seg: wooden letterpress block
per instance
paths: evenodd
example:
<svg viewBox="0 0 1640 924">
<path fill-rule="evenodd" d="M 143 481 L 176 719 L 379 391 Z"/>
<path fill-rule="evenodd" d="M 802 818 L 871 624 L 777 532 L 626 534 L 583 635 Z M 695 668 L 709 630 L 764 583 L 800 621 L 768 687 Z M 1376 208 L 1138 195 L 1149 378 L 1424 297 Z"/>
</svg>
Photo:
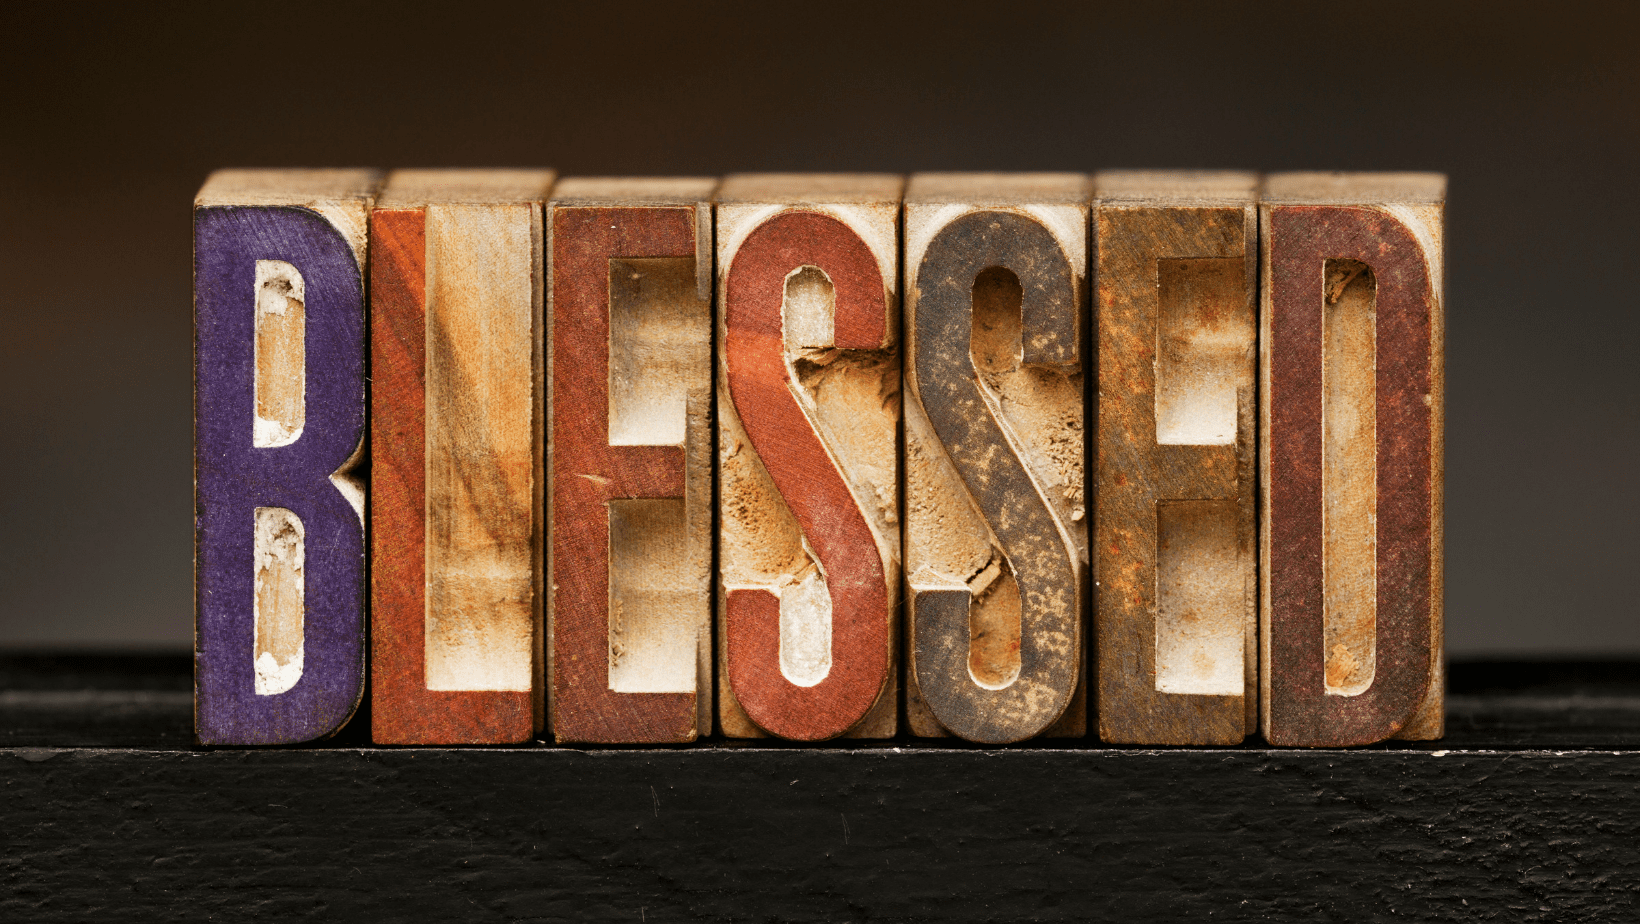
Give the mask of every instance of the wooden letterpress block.
<svg viewBox="0 0 1640 924">
<path fill-rule="evenodd" d="M 570 179 L 559 182 L 547 211 L 551 286 L 549 316 L 550 492 L 549 655 L 551 727 L 558 742 L 689 742 L 711 727 L 712 440 L 711 409 L 712 179 Z"/>
<path fill-rule="evenodd" d="M 541 617 L 542 315 L 544 290 L 542 208 L 554 174 L 538 170 L 403 170 L 392 173 L 371 215 L 372 387 L 372 731 L 375 742 L 390 744 L 475 744 L 525 741 L 542 725 Z"/>
<path fill-rule="evenodd" d="M 1086 733 L 1085 640 L 1088 523 L 1084 493 L 1086 440 L 1084 434 L 1087 236 L 1091 181 L 1083 174 L 918 174 L 911 178 L 905 205 L 906 330 L 907 569 L 910 598 L 907 639 L 907 717 L 915 735 L 953 733 L 969 740 L 1002 744 L 1041 735 L 1078 737 Z"/>
<path fill-rule="evenodd" d="M 212 174 L 194 202 L 195 270 L 196 735 L 205 744 L 285 744 L 325 737 L 340 728 L 354 712 L 364 692 L 364 485 L 353 471 L 363 453 L 365 426 L 365 311 L 362 269 L 366 248 L 366 220 L 380 176 L 373 171 L 228 171 Z"/>
<path fill-rule="evenodd" d="M 900 363 L 897 341 L 898 216 L 902 179 L 885 175 L 746 175 L 727 178 L 717 196 L 719 310 L 720 728 L 729 736 L 775 735 L 800 740 L 891 736 L 897 728 L 894 640 L 901 577 L 898 520 L 898 443 Z"/>
<path fill-rule="evenodd" d="M 1108 742 L 1159 745 L 1235 744 L 1257 728 L 1255 509 L 1257 175 L 1248 173 L 1108 172 L 1096 176 L 1096 308 L 1098 363 L 1094 543 L 1099 733 Z"/>
<path fill-rule="evenodd" d="M 1268 176 L 1261 197 L 1262 274 L 1261 361 L 1261 561 L 1262 729 L 1271 744 L 1305 746 L 1356 746 L 1395 737 L 1433 739 L 1443 734 L 1442 514 L 1444 365 L 1443 250 L 1444 177 L 1436 174 L 1293 174 Z"/>
</svg>

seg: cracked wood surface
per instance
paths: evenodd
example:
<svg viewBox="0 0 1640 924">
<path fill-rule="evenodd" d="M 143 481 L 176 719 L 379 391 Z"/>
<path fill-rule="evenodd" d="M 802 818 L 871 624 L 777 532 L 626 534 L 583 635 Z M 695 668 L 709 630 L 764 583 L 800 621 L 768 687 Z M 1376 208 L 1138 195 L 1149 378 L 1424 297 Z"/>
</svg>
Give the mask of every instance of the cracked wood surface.
<svg viewBox="0 0 1640 924">
<path fill-rule="evenodd" d="M 899 589 L 898 480 L 897 220 L 901 180 L 889 175 L 745 175 L 726 179 L 718 194 L 717 233 L 719 286 L 720 552 L 719 723 L 724 733 L 820 740 L 844 735 L 890 737 L 897 725 L 897 689 L 893 655 Z"/>
</svg>

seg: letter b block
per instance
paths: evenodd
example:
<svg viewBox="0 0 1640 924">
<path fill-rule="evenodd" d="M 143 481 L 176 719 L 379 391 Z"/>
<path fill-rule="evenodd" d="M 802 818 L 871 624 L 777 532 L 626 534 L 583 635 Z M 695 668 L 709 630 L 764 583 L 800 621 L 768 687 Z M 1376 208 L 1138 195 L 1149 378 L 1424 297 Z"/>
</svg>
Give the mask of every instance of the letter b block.
<svg viewBox="0 0 1640 924">
<path fill-rule="evenodd" d="M 380 177 L 372 171 L 221 171 L 208 178 L 195 203 L 196 735 L 204 745 L 290 744 L 328 736 L 349 720 L 364 693 L 364 488 L 354 475 L 365 433 L 365 313 L 363 275 L 366 219 Z"/>
</svg>

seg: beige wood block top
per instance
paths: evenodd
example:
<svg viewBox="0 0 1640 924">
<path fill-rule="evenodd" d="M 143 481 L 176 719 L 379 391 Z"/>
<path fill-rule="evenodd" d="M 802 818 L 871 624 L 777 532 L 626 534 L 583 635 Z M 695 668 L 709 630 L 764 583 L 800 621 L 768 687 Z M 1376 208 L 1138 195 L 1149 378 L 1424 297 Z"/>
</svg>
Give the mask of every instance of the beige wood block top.
<svg viewBox="0 0 1640 924">
<path fill-rule="evenodd" d="M 551 193 L 553 203 L 580 205 L 617 204 L 625 206 L 638 205 L 685 205 L 710 200 L 718 185 L 716 178 L 706 177 L 566 177 L 558 182 Z"/>
<path fill-rule="evenodd" d="M 212 172 L 196 196 L 195 207 L 236 206 L 270 206 L 287 205 L 310 206 L 346 200 L 368 200 L 380 186 L 382 174 L 374 169 L 223 169 Z"/>
<path fill-rule="evenodd" d="M 549 195 L 555 176 L 555 171 L 543 169 L 400 169 L 392 172 L 376 203 L 377 208 L 417 208 L 432 204 L 500 204 L 542 201 Z"/>
<path fill-rule="evenodd" d="M 1378 203 L 1437 203 L 1445 200 L 1446 176 L 1440 173 L 1420 172 L 1286 172 L 1267 175 L 1260 195 L 1264 202 L 1361 204 Z"/>
<path fill-rule="evenodd" d="M 1178 202 L 1246 202 L 1257 196 L 1260 177 L 1256 172 L 1240 171 L 1165 170 L 1107 170 L 1095 174 L 1095 197 L 1106 203 L 1131 201 L 1171 203 Z"/>
<path fill-rule="evenodd" d="M 906 190 L 906 202 L 919 204 L 956 203 L 976 207 L 999 205 L 1049 204 L 1086 204 L 1092 197 L 1092 178 L 1084 173 L 927 172 L 912 175 Z"/>
<path fill-rule="evenodd" d="M 820 203 L 869 203 L 899 200 L 904 188 L 904 178 L 897 174 L 867 173 L 758 173 L 754 174 L 734 174 L 725 178 L 717 190 L 717 203 L 768 203 L 785 205 Z"/>
</svg>

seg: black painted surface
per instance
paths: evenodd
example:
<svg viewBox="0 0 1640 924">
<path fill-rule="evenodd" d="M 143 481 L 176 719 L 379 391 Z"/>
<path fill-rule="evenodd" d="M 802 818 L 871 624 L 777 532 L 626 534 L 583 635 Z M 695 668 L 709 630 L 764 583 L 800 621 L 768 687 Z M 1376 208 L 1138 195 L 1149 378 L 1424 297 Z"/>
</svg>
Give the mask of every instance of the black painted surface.
<svg viewBox="0 0 1640 924">
<path fill-rule="evenodd" d="M 200 749 L 166 742 L 187 730 L 187 701 L 92 719 L 100 709 L 16 688 L 27 673 L 0 659 L 0 725 L 11 744 L 48 740 L 53 720 L 64 737 L 150 739 L 144 746 L 0 749 L 0 921 L 158 920 L 581 921 L 1043 921 L 1362 920 L 1633 921 L 1640 886 L 1639 701 L 1633 669 L 1537 666 L 1544 684 L 1523 678 L 1524 664 L 1494 671 L 1455 664 L 1447 741 L 1348 751 L 1286 751 L 1257 747 L 1179 750 L 939 747 L 851 749 L 699 746 L 666 750 L 490 749 Z"/>
</svg>

